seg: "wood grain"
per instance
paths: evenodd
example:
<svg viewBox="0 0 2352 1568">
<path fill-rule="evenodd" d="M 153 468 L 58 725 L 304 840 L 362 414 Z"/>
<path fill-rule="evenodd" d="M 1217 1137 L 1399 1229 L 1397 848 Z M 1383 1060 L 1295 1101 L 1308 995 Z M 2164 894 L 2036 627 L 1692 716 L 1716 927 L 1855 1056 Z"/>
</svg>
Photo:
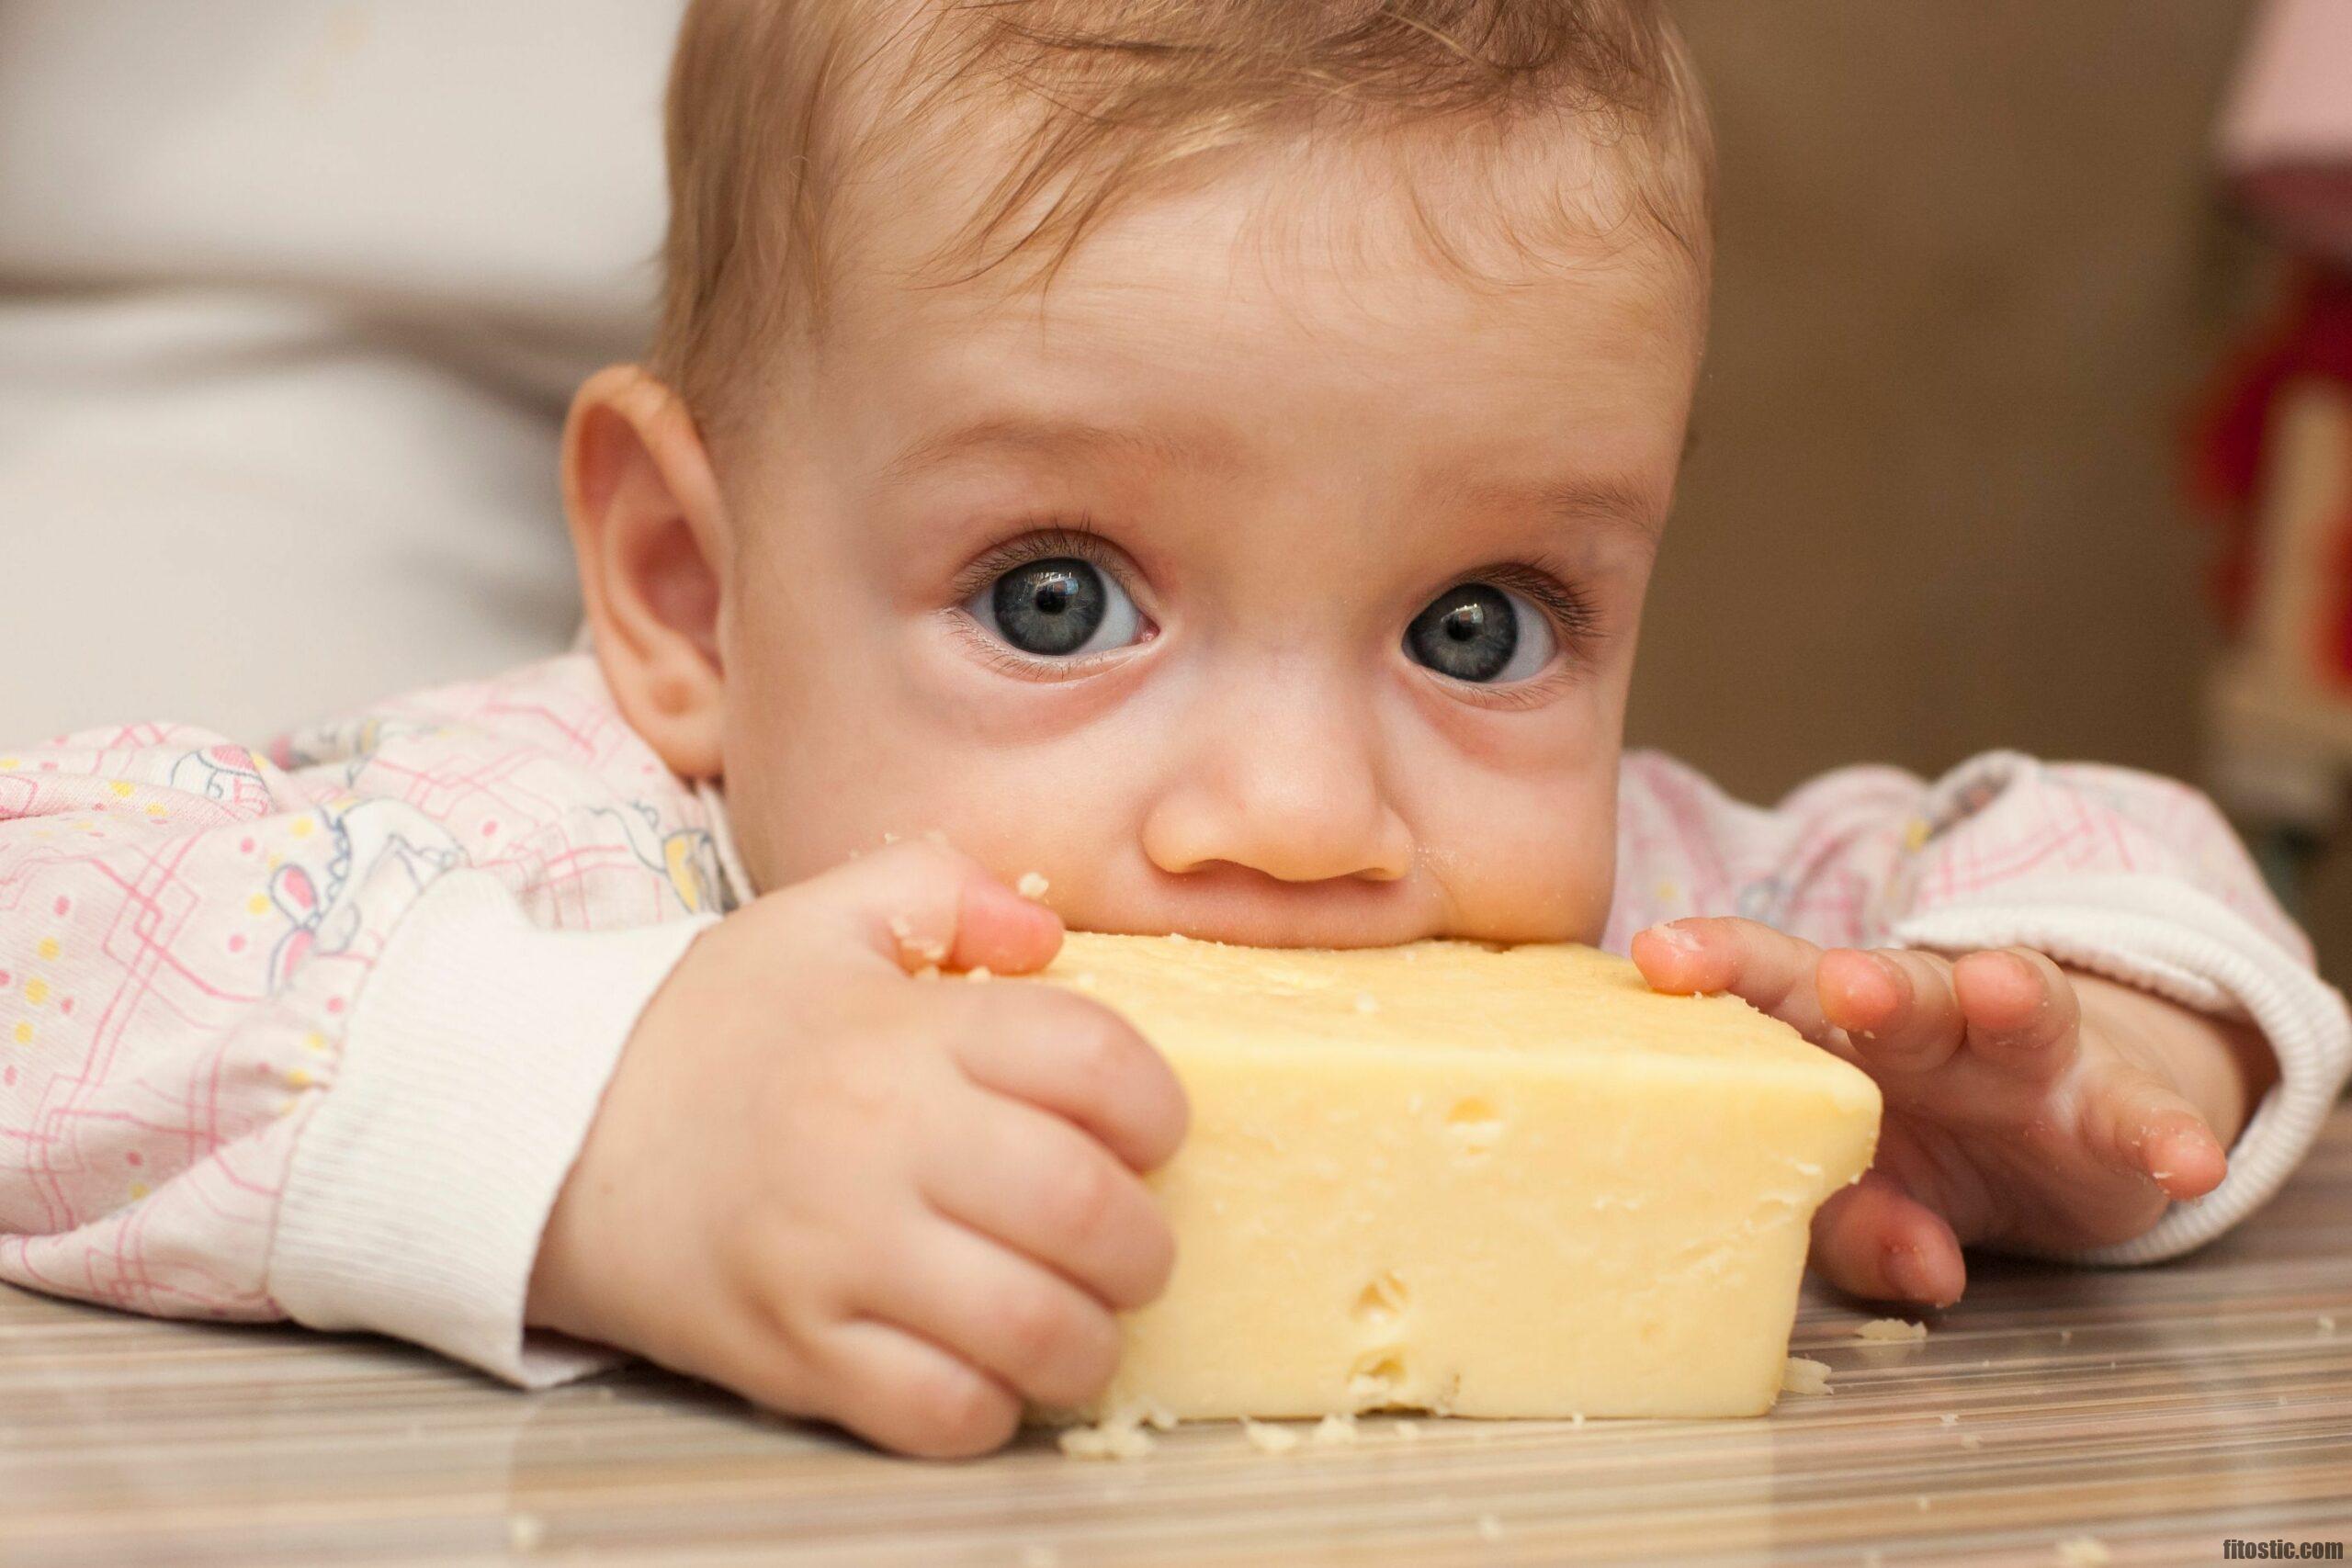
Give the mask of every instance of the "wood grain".
<svg viewBox="0 0 2352 1568">
<path fill-rule="evenodd" d="M 2109 1273 L 1982 1261 L 1964 1304 L 1933 1318 L 1924 1343 L 1869 1344 L 1853 1333 L 1871 1314 L 1809 1294 L 1793 1347 L 1833 1368 L 1827 1396 L 1787 1398 L 1770 1418 L 1730 1422 L 1485 1423 L 1366 1419 L 1358 1443 L 1263 1455 L 1227 1424 L 1182 1427 L 1135 1463 L 1071 1461 L 1040 1433 L 989 1461 L 944 1466 L 887 1459 L 831 1433 L 759 1416 L 718 1394 L 641 1368 L 535 1396 L 514 1393 L 402 1347 L 365 1338 L 153 1322 L 0 1289 L 0 1565 L 472 1564 L 522 1558 L 591 1563 L 970 1564 L 1545 1564 L 1591 1562 L 2061 1562 L 2061 1542 L 2096 1537 L 2117 1563 L 2222 1561 L 2222 1538 L 2352 1540 L 2352 1107 L 2290 1187 L 2256 1220 L 2195 1258 L 2158 1269 Z"/>
</svg>

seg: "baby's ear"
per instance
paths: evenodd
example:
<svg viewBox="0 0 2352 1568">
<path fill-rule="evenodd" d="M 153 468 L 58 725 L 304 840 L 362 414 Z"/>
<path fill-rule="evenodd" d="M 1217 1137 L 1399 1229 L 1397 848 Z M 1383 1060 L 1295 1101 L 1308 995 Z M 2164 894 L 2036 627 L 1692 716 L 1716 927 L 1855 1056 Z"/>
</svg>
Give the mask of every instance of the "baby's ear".
<svg viewBox="0 0 2352 1568">
<path fill-rule="evenodd" d="M 682 399 L 639 367 L 615 365 L 590 377 L 573 399 L 564 439 L 562 475 L 566 504 L 595 654 L 625 717 L 680 777 L 716 777 L 721 773 L 723 680 L 718 632 L 726 525 L 723 503 L 705 446 Z"/>
</svg>

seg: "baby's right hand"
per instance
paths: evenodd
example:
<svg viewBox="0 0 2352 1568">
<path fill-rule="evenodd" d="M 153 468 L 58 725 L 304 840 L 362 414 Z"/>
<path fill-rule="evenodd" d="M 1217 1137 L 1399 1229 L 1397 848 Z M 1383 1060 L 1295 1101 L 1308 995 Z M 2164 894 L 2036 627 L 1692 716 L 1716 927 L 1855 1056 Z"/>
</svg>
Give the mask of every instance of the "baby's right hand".
<svg viewBox="0 0 2352 1568">
<path fill-rule="evenodd" d="M 756 900 L 698 937 L 639 1021 L 548 1222 L 530 1286 L 530 1323 L 627 1348 L 783 1411 L 830 1418 L 891 1450 L 939 1457 L 982 1453 L 1011 1437 L 1023 1403 L 1081 1404 L 1101 1392 L 1114 1371 L 1120 1341 L 1113 1314 L 1158 1295 L 1173 1262 L 1171 1232 L 1137 1178 L 1177 1149 L 1188 1114 L 1181 1087 L 1161 1057 L 1107 1008 L 1057 987 L 913 978 L 931 953 L 947 969 L 1030 973 L 1059 946 L 1060 922 L 958 853 L 907 843 Z"/>
</svg>

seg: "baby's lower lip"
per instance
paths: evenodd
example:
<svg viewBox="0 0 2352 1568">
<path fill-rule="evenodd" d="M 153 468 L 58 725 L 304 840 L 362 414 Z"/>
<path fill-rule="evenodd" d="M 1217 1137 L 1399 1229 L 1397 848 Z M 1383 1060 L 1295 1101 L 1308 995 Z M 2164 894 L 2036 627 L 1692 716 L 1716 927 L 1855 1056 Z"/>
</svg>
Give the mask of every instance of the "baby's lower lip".
<svg viewBox="0 0 2352 1568">
<path fill-rule="evenodd" d="M 1261 946 L 1364 947 L 1400 944 L 1437 934 L 1419 898 L 1399 884 L 1340 884 L 1282 885 L 1258 877 L 1259 886 L 1190 886 L 1132 900 L 1106 899 L 1098 907 L 1063 909 L 1064 919 L 1075 929 L 1125 934 L 1165 935 Z"/>
</svg>

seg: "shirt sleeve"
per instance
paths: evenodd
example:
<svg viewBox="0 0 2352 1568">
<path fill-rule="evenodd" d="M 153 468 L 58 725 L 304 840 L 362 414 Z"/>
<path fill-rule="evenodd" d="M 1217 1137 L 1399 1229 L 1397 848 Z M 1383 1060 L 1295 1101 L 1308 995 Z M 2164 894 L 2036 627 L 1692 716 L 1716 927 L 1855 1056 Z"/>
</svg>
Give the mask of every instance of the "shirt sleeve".
<svg viewBox="0 0 2352 1568">
<path fill-rule="evenodd" d="M 150 1314 L 376 1330 L 418 1342 L 515 1382 L 548 1382 L 602 1363 L 603 1353 L 523 1330 L 524 1299 L 541 1230 L 629 1030 L 682 952 L 723 906 L 722 827 L 618 719 L 590 660 L 576 655 L 483 682 L 425 694 L 277 741 L 267 753 L 168 724 L 92 730 L 0 755 L 0 1280 Z"/>
<path fill-rule="evenodd" d="M 1949 952 L 2018 944 L 2215 1015 L 2256 1024 L 2278 1058 L 2279 1079 L 2240 1134 L 2224 1183 L 2199 1201 L 2175 1204 L 2154 1228 L 2132 1241 L 2079 1254 L 2081 1262 L 2138 1263 L 2177 1256 L 2215 1237 L 2266 1202 L 2309 1150 L 2352 1068 L 2352 1025 L 2342 995 L 2315 974 L 2310 941 L 2272 897 L 2250 857 L 2212 803 L 2191 787 L 2139 772 L 2095 764 L 2042 762 L 2013 752 L 1983 753 L 1931 783 L 1886 766 L 1838 770 L 1804 784 L 1770 809 L 1736 801 L 1685 765 L 1653 752 L 1629 752 L 1621 779 L 1620 888 L 1604 944 L 1622 953 L 1643 926 L 1688 915 L 1743 915 L 1824 945 L 1898 945 Z"/>
</svg>

